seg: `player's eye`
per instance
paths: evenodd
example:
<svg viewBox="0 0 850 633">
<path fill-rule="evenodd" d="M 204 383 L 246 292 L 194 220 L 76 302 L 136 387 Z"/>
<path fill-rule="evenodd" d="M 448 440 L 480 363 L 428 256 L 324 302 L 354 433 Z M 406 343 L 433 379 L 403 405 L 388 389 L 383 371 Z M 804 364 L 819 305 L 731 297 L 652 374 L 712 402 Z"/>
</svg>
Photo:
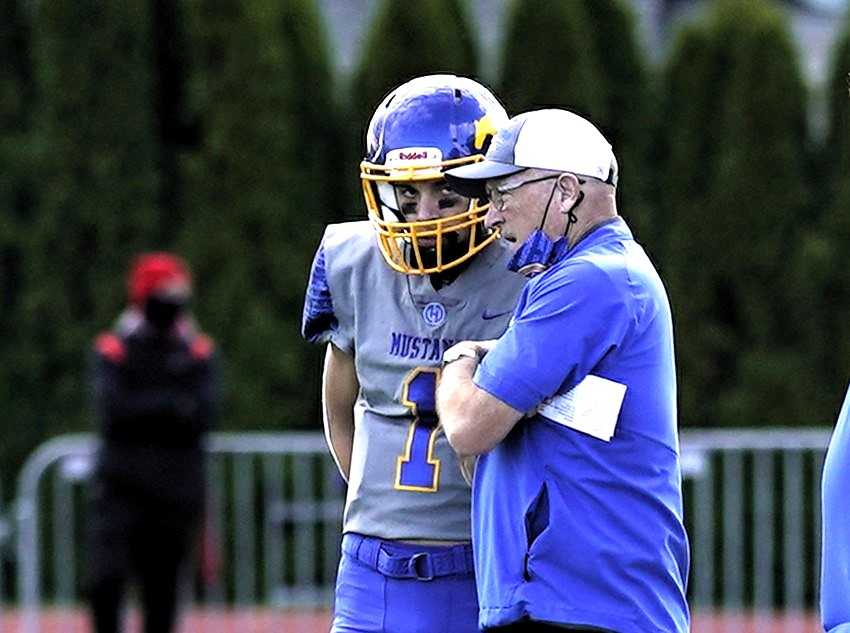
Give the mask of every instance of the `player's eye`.
<svg viewBox="0 0 850 633">
<path fill-rule="evenodd" d="M 397 195 L 401 198 L 408 199 L 414 199 L 418 197 L 418 191 L 414 188 L 410 186 L 398 185 L 396 188 Z"/>
</svg>

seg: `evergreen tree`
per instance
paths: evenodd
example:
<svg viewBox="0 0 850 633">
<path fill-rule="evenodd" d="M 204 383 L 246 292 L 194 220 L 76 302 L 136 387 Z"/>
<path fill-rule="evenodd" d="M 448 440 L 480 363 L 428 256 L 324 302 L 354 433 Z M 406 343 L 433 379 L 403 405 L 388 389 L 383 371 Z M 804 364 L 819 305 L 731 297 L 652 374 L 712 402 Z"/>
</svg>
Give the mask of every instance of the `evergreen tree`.
<svg viewBox="0 0 850 633">
<path fill-rule="evenodd" d="M 201 149 L 186 160 L 187 224 L 180 244 L 197 271 L 199 316 L 220 342 L 225 362 L 228 406 L 225 422 L 231 428 L 315 424 L 319 391 L 316 350 L 309 350 L 299 337 L 300 311 L 311 258 L 334 202 L 332 182 L 339 172 L 332 169 L 335 122 L 328 81 L 330 76 L 318 17 L 311 2 L 299 0 L 193 0 L 188 6 L 193 53 L 191 100 L 202 130 Z"/>
<path fill-rule="evenodd" d="M 514 0 L 508 10 L 500 76 L 501 80 L 498 92 L 511 114 L 548 107 L 566 108 L 595 122 L 608 120 L 606 96 L 590 20 L 586 11 L 585 2 L 562 2 L 558 0 Z"/>
<path fill-rule="evenodd" d="M 404 82 L 417 76 L 444 72 L 469 76 L 475 74 L 478 63 L 475 44 L 460 0 L 422 0 L 411 3 L 384 0 L 379 6 L 370 28 L 352 80 L 350 120 L 359 128 L 358 140 L 362 144 L 366 127 L 376 106 L 389 91 Z"/>
<path fill-rule="evenodd" d="M 85 373 L 87 351 L 98 329 L 107 328 L 124 302 L 124 289 L 118 278 L 132 253 L 146 245 L 157 220 L 155 202 L 157 185 L 151 97 L 149 3 L 137 0 L 113 4 L 87 0 L 38 3 L 33 22 L 33 52 L 40 104 L 35 125 L 37 130 L 39 202 L 36 219 L 21 240 L 26 263 L 24 292 L 17 321 L 19 345 L 27 352 L 19 357 L 20 384 L 16 425 L 28 431 L 17 436 L 30 449 L 47 436 L 71 429 L 88 428 Z"/>
<path fill-rule="evenodd" d="M 30 124 L 33 99 L 29 29 L 18 0 L 0 0 L 0 57 L 4 62 L 0 67 L 0 359 L 0 401 L 6 422 L 2 430 L 5 439 L 0 450 L 0 483 L 6 491 L 14 475 L 14 457 L 21 455 L 24 449 L 16 439 L 23 435 L 20 431 L 22 388 L 25 379 L 21 374 L 19 356 L 24 354 L 18 332 L 25 263 L 25 253 L 21 242 L 32 222 L 35 185 L 31 179 L 31 159 Z"/>
<path fill-rule="evenodd" d="M 351 80 L 349 107 L 345 117 L 348 122 L 346 140 L 347 157 L 341 173 L 348 186 L 346 216 L 357 219 L 365 217 L 364 205 L 359 182 L 359 164 L 363 157 L 366 131 L 373 112 L 387 93 L 399 85 L 415 77 L 428 74 L 447 73 L 465 76 L 475 76 L 478 64 L 477 50 L 461 0 L 419 0 L 415 2 L 399 2 L 395 0 L 384 0 L 378 7 Z"/>
<path fill-rule="evenodd" d="M 156 161 L 160 181 L 157 198 L 161 219 L 156 230 L 156 241 L 164 247 L 171 245 L 180 233 L 185 213 L 185 204 L 183 186 L 179 165 L 182 155 L 197 149 L 198 135 L 196 118 L 187 105 L 187 78 L 189 71 L 188 53 L 190 49 L 185 24 L 185 2 L 170 0 L 151 0 L 151 19 L 153 23 L 152 93 L 157 139 Z"/>
<path fill-rule="evenodd" d="M 833 55 L 827 90 L 828 112 L 828 124 L 825 148 L 825 169 L 829 179 L 829 187 L 835 194 L 840 188 L 840 183 L 850 171 L 850 107 L 848 107 L 848 93 L 850 93 L 850 17 L 845 21 L 845 28 L 837 43 Z"/>
<path fill-rule="evenodd" d="M 31 216 L 31 187 L 27 184 L 29 143 L 28 132 L 32 99 L 31 73 L 29 55 L 29 33 L 17 0 L 0 0 L 0 56 L 5 62 L 0 68 L 0 342 L 0 346 L 5 346 L 13 337 L 12 314 L 17 304 L 22 282 L 21 275 L 22 255 L 18 241 L 22 226 Z"/>
<path fill-rule="evenodd" d="M 795 256 L 795 278 L 792 284 L 797 305 L 795 314 L 804 330 L 803 348 L 810 357 L 817 373 L 807 391 L 812 420 L 829 424 L 837 415 L 850 374 L 850 334 L 846 327 L 846 315 L 850 309 L 850 275 L 845 264 L 847 243 L 850 239 L 850 119 L 850 21 L 844 33 L 836 45 L 828 87 L 829 118 L 826 141 L 821 153 L 819 180 L 821 187 L 817 200 L 824 200 L 824 211 L 821 217 L 813 209 L 811 230 L 805 232 Z"/>
<path fill-rule="evenodd" d="M 642 52 L 637 41 L 635 20 L 628 6 L 621 0 L 585 0 L 581 2 L 558 2 L 551 0 L 527 0 L 510 5 L 504 49 L 499 95 L 504 97 L 511 113 L 546 107 L 566 108 L 590 119 L 612 144 L 620 166 L 619 208 L 637 234 L 651 246 L 651 209 L 646 203 L 648 191 L 645 167 L 648 159 L 649 141 L 653 125 L 649 110 L 649 78 Z"/>
<path fill-rule="evenodd" d="M 784 424 L 803 422 L 799 390 L 787 389 L 788 374 L 806 367 L 798 346 L 799 332 L 791 318 L 790 269 L 788 254 L 807 200 L 803 176 L 807 144 L 802 80 L 788 30 L 775 9 L 763 1 L 720 0 L 707 24 L 689 28 L 678 41 L 667 75 L 664 116 L 669 137 L 661 181 L 665 183 L 664 214 L 668 235 L 664 263 L 676 322 L 683 422 L 699 424 Z"/>
<path fill-rule="evenodd" d="M 592 112 L 591 117 L 612 144 L 620 166 L 620 185 L 618 189 L 618 206 L 641 242 L 652 252 L 659 248 L 652 232 L 653 207 L 648 199 L 651 176 L 648 168 L 651 133 L 658 123 L 651 108 L 651 82 L 644 54 L 638 42 L 636 22 L 629 6 L 622 0 L 584 0 L 584 6 L 593 40 L 593 47 L 599 71 L 597 78 L 605 107 L 598 113 Z"/>
</svg>

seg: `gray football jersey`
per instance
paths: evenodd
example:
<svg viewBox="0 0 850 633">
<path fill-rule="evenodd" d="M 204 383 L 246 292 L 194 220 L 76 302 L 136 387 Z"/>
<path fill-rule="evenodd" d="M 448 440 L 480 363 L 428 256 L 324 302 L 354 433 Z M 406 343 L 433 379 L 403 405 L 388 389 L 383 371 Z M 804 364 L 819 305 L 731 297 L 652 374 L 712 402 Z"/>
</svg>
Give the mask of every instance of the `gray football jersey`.
<svg viewBox="0 0 850 633">
<path fill-rule="evenodd" d="M 526 278 L 506 270 L 509 253 L 499 241 L 479 253 L 453 283 L 436 291 L 427 276 L 406 275 L 394 271 L 383 261 L 372 226 L 367 222 L 352 222 L 328 226 L 314 261 L 304 312 L 303 335 L 313 342 L 330 342 L 353 355 L 361 387 L 355 411 L 355 433 L 343 530 L 389 539 L 469 540 L 470 490 L 460 474 L 457 458 L 437 424 L 433 395 L 439 378 L 442 353 L 457 341 L 495 339 L 505 331 Z"/>
</svg>

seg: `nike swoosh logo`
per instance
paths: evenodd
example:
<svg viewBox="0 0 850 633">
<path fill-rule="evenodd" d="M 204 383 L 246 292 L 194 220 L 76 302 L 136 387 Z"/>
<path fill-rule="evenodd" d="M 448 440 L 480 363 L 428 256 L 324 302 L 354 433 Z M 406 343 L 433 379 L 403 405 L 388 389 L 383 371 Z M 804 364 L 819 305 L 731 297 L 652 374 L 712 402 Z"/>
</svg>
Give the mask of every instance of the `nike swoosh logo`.
<svg viewBox="0 0 850 633">
<path fill-rule="evenodd" d="M 511 314 L 511 310 L 495 313 L 489 313 L 486 309 L 482 314 L 482 320 L 490 320 L 498 318 L 506 315 Z"/>
</svg>

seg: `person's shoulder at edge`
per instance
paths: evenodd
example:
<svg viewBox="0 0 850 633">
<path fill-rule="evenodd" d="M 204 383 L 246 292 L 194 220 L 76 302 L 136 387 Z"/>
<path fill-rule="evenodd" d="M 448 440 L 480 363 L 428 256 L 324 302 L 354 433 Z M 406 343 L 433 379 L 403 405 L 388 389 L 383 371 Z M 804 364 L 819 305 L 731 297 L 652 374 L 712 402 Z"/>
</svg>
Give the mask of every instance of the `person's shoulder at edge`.
<svg viewBox="0 0 850 633">
<path fill-rule="evenodd" d="M 312 264 L 306 294 L 302 318 L 301 334 L 310 343 L 326 343 L 332 332 L 339 328 L 340 310 L 347 321 L 351 316 L 350 300 L 346 296 L 354 279 L 364 271 L 385 264 L 381 255 L 374 229 L 368 221 L 353 221 L 326 225 Z"/>
<path fill-rule="evenodd" d="M 94 338 L 93 345 L 93 349 L 96 355 L 116 365 L 121 364 L 126 360 L 126 347 L 121 337 L 115 331 L 105 331 L 100 333 Z"/>
<path fill-rule="evenodd" d="M 115 329 L 101 332 L 95 336 L 92 345 L 94 353 L 98 356 L 116 365 L 124 363 L 127 357 L 127 338 L 133 337 L 139 330 L 140 323 L 136 311 L 127 310 L 120 316 Z M 199 329 L 193 318 L 187 318 L 177 325 L 176 339 L 185 344 L 192 357 L 197 361 L 210 361 L 217 352 L 217 348 L 214 338 Z"/>
<path fill-rule="evenodd" d="M 208 335 L 202 332 L 196 332 L 188 341 L 189 349 L 192 356 L 195 360 L 202 361 L 210 360 L 216 352 L 216 348 L 215 341 Z"/>
<path fill-rule="evenodd" d="M 368 221 L 352 221 L 348 222 L 330 224 L 325 227 L 322 243 L 322 247 L 326 253 L 330 251 L 337 251 L 344 252 L 347 261 L 356 262 L 364 256 L 368 257 L 374 254 L 380 255 L 375 230 Z"/>
</svg>

